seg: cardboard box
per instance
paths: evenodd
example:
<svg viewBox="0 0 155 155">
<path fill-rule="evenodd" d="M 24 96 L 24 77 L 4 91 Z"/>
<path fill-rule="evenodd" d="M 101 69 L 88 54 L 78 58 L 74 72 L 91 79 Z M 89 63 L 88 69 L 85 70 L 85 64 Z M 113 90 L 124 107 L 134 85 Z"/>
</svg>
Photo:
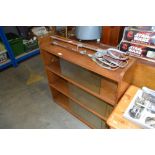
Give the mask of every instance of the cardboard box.
<svg viewBox="0 0 155 155">
<path fill-rule="evenodd" d="M 148 45 L 155 46 L 155 32 L 152 31 L 151 33 L 151 31 L 141 30 L 129 28 L 126 28 L 125 31 L 123 39 L 124 40 L 137 43 L 144 44 Z"/>
<path fill-rule="evenodd" d="M 154 59 L 155 59 L 155 49 L 153 48 L 148 47 L 144 45 L 144 46 L 134 43 L 131 43 L 126 41 L 122 41 L 120 45 L 120 50 L 125 52 L 129 52 L 130 54 L 130 55 L 134 56 L 143 57 Z"/>
</svg>

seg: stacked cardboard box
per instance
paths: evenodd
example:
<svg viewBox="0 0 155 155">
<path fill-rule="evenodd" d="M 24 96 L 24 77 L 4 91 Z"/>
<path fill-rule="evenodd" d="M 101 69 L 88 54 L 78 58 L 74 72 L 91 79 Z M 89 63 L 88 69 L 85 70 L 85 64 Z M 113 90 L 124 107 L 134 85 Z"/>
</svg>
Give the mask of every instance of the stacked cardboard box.
<svg viewBox="0 0 155 155">
<path fill-rule="evenodd" d="M 123 38 L 120 45 L 120 50 L 123 51 L 128 52 L 133 56 L 140 57 L 144 58 L 155 59 L 155 31 L 152 29 L 151 28 L 146 30 L 141 28 L 139 28 L 127 27 L 126 29 L 125 27 Z"/>
</svg>

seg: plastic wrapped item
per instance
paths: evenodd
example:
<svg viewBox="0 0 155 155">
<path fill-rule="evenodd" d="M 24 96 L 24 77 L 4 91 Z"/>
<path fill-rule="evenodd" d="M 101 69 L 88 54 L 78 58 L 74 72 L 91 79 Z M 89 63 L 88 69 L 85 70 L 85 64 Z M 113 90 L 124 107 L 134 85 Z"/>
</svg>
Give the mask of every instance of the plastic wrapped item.
<svg viewBox="0 0 155 155">
<path fill-rule="evenodd" d="M 149 48 L 151 47 L 144 46 L 137 44 L 125 41 L 122 41 L 120 45 L 120 50 L 125 52 L 129 52 L 131 56 L 145 57 L 148 58 L 155 59 L 155 49 L 153 48 Z"/>
<path fill-rule="evenodd" d="M 155 27 L 153 26 L 135 26 L 133 27 L 127 27 L 125 28 L 123 37 L 121 42 L 119 46 L 119 49 L 122 51 L 130 53 L 131 56 L 133 56 L 145 59 L 145 60 L 154 61 L 155 57 Z"/>
<path fill-rule="evenodd" d="M 144 128 L 155 128 L 155 91 L 150 89 L 146 87 L 144 87 L 138 91 L 132 100 L 130 104 L 126 110 L 123 116 L 128 119 L 134 122 Z"/>
<path fill-rule="evenodd" d="M 129 28 L 127 27 L 124 32 L 124 35 L 123 40 L 124 40 L 137 43 L 141 44 L 152 45 L 150 46 L 155 46 L 155 31 L 142 29 L 134 29 L 129 27 Z"/>
</svg>

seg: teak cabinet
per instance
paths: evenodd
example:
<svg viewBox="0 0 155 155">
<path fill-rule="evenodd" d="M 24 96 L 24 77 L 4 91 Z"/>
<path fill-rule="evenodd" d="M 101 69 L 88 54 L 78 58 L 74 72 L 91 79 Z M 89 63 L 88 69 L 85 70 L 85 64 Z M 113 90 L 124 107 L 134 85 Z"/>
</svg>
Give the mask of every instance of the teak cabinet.
<svg viewBox="0 0 155 155">
<path fill-rule="evenodd" d="M 45 37 L 40 39 L 40 45 L 41 53 L 43 58 L 51 92 L 52 92 L 53 100 L 58 104 L 64 108 L 76 117 L 92 128 L 107 128 L 106 121 L 115 106 L 120 98 L 129 86 L 131 84 L 133 69 L 134 69 L 135 59 L 130 59 L 127 67 L 123 69 L 119 69 L 115 71 L 111 71 L 100 67 L 88 57 L 74 52 L 58 46 L 51 45 L 51 37 Z"/>
<path fill-rule="evenodd" d="M 113 46 L 117 46 L 120 42 L 122 38 L 123 34 L 124 27 L 122 26 L 104 26 L 102 32 L 102 36 L 101 41 L 104 45 L 105 44 Z"/>
</svg>

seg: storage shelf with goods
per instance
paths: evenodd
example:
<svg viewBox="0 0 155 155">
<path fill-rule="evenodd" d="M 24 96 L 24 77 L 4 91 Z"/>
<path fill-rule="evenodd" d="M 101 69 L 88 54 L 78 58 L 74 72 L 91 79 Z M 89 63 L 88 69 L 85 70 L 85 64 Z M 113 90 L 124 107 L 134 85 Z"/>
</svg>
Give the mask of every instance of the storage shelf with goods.
<svg viewBox="0 0 155 155">
<path fill-rule="evenodd" d="M 11 65 L 11 60 L 9 58 L 8 53 L 5 46 L 3 42 L 4 42 L 2 38 L 2 34 L 0 32 L 0 70 L 2 70 L 6 68 Z"/>
<path fill-rule="evenodd" d="M 20 62 L 25 60 L 29 58 L 39 54 L 40 52 L 39 48 L 36 49 L 27 53 L 24 53 L 20 55 L 15 58 L 17 62 Z"/>
<path fill-rule="evenodd" d="M 131 58 L 128 65 L 126 68 L 120 69 L 113 71 L 108 70 L 100 67 L 93 61 L 88 57 L 84 55 L 81 55 L 77 53 L 61 47 L 55 46 L 50 44 L 52 38 L 48 37 L 45 37 L 39 40 L 40 44 L 41 54 L 43 58 L 51 91 L 54 101 L 66 109 L 81 120 L 85 122 L 85 123 L 93 128 L 106 128 L 105 122 L 120 98 L 131 83 L 133 70 L 134 69 L 135 59 Z M 65 103 L 62 99 L 62 95 L 65 99 Z"/>
<path fill-rule="evenodd" d="M 10 65 L 11 65 L 11 62 L 9 58 L 6 50 L 5 47 L 1 41 L 0 39 L 0 68 L 1 70 L 4 69 Z"/>
<path fill-rule="evenodd" d="M 1 31 L 1 28 L 0 30 L 0 71 L 1 71 L 12 65 L 16 65 L 13 63 L 13 54 L 10 52 L 11 48 L 10 48 L 8 43 L 5 44 L 5 43 L 7 39 Z"/>
<path fill-rule="evenodd" d="M 0 71 L 12 65 L 10 58 L 9 60 L 8 58 L 8 60 L 2 63 L 0 63 Z"/>
<path fill-rule="evenodd" d="M 8 57 L 8 60 L 5 62 L 0 64 L 0 70 L 6 69 L 6 68 L 10 66 L 17 67 L 19 62 L 23 61 L 24 60 L 28 59 L 40 53 L 40 51 L 38 47 L 38 43 L 35 43 L 34 45 L 30 44 L 25 44 L 24 46 L 23 41 L 23 39 L 21 37 L 17 38 L 12 35 L 13 34 L 8 34 L 7 37 L 4 31 L 2 26 L 0 26 L 0 37 L 6 49 Z M 12 37 L 15 39 L 12 39 L 8 37 Z M 35 45 L 37 44 L 37 46 Z M 9 38 L 9 41 L 8 39 Z"/>
</svg>

